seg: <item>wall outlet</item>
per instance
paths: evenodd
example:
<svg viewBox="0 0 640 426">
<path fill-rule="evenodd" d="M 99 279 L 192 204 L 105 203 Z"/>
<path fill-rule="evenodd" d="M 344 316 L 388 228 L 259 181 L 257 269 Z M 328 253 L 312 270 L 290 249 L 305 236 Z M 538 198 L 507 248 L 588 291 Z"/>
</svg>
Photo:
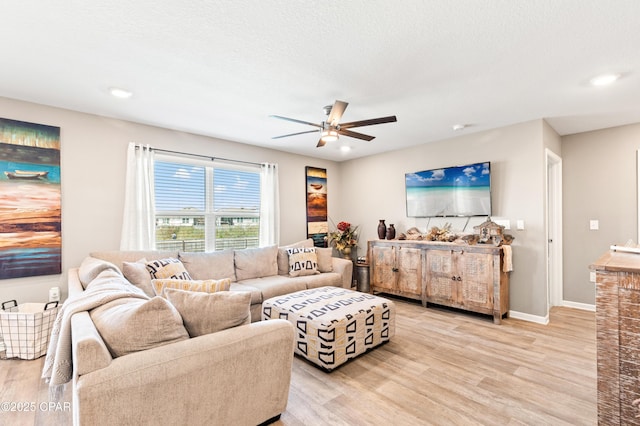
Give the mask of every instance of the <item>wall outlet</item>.
<svg viewBox="0 0 640 426">
<path fill-rule="evenodd" d="M 516 222 L 516 226 L 517 230 L 524 230 L 525 228 L 524 220 L 517 220 Z"/>
<path fill-rule="evenodd" d="M 590 230 L 599 230 L 599 221 L 597 220 L 590 220 L 589 227 L 590 225 Z"/>
<path fill-rule="evenodd" d="M 596 281 L 596 272 L 594 271 L 590 271 L 590 282 L 591 282 L 595 283 Z"/>
<path fill-rule="evenodd" d="M 58 301 L 59 303 L 60 299 L 60 288 L 58 287 L 51 287 L 49 291 L 49 302 Z"/>
</svg>

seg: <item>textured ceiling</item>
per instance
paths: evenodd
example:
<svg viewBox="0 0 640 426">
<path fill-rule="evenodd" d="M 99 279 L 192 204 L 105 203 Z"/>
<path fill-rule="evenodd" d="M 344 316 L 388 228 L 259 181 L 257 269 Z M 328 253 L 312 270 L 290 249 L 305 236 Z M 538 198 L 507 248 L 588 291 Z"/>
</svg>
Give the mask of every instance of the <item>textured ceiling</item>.
<svg viewBox="0 0 640 426">
<path fill-rule="evenodd" d="M 18 99 L 339 161 L 544 117 L 560 135 L 640 122 L 640 37 L 638 0 L 488 0 L 330 1 L 241 0 L 227 1 L 116 0 L 100 2 L 89 0 L 6 0 L 1 7 L 0 96 Z M 309 126 L 268 118 L 271 113 L 319 123 L 324 117 L 322 107 L 338 99 L 350 102 L 342 122 L 396 114 L 399 122 L 353 129 L 376 137 L 371 143 L 345 137 L 322 148 L 315 148 L 318 137 L 315 133 L 272 141 L 273 136 L 313 129 Z M 622 78 L 613 86 L 598 89 L 588 85 L 589 78 L 604 72 L 622 73 Z M 124 87 L 135 93 L 129 100 L 116 99 L 107 94 L 110 86 Z M 461 132 L 452 132 L 452 124 L 468 124 Z M 345 143 L 353 148 L 348 154 L 337 149 Z"/>
</svg>

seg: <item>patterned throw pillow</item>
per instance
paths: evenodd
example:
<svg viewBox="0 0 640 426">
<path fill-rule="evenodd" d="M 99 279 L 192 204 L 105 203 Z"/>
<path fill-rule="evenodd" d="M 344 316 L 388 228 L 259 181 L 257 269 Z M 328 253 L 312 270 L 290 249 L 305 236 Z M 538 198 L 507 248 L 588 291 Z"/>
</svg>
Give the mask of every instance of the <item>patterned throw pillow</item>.
<svg viewBox="0 0 640 426">
<path fill-rule="evenodd" d="M 287 252 L 289 256 L 289 275 L 293 277 L 298 276 L 312 275 L 319 273 L 317 270 L 317 256 L 315 247 L 303 247 L 299 248 L 288 248 Z"/>
<path fill-rule="evenodd" d="M 146 263 L 146 269 L 150 272 L 152 279 L 163 279 L 168 278 L 186 280 L 191 280 L 191 277 L 180 260 L 173 258 L 167 258 L 165 259 L 154 260 Z"/>
<path fill-rule="evenodd" d="M 155 294 L 159 296 L 165 296 L 164 290 L 168 288 L 190 291 L 197 292 L 213 293 L 223 291 L 229 291 L 231 280 L 227 278 L 226 279 L 216 280 L 191 280 L 169 279 L 153 279 L 151 282 Z"/>
</svg>

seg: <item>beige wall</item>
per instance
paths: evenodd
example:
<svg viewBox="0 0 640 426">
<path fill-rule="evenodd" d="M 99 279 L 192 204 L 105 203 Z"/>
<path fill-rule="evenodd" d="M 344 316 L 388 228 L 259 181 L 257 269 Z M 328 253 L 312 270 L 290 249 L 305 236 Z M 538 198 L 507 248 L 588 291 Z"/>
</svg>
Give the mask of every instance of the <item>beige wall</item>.
<svg viewBox="0 0 640 426">
<path fill-rule="evenodd" d="M 119 248 L 123 209 L 123 195 L 125 179 L 126 150 L 129 142 L 149 144 L 153 147 L 254 162 L 271 162 L 279 164 L 281 223 L 280 242 L 286 244 L 306 238 L 305 166 L 327 168 L 329 192 L 328 205 L 330 215 L 339 208 L 341 172 L 338 163 L 236 143 L 55 108 L 7 99 L 0 97 L 0 117 L 61 127 L 61 174 L 62 196 L 63 270 L 78 265 L 90 251 Z M 20 303 L 48 300 L 48 288 L 59 285 L 66 296 L 66 285 L 63 275 L 4 280 L 0 281 L 0 301 L 15 299 Z"/>
<path fill-rule="evenodd" d="M 561 138 L 542 119 L 479 133 L 466 135 L 342 163 L 337 163 L 226 141 L 18 101 L 0 98 L 0 117 L 62 127 L 63 270 L 78 265 L 90 250 L 118 249 L 121 229 L 126 147 L 129 142 L 148 143 L 154 147 L 256 162 L 276 162 L 280 168 L 281 220 L 281 243 L 288 243 L 305 238 L 305 200 L 304 167 L 311 166 L 328 168 L 329 214 L 334 222 L 345 220 L 361 227 L 360 254 L 366 253 L 366 240 L 377 238 L 376 229 L 379 218 L 395 224 L 400 233 L 415 225 L 424 231 L 451 221 L 455 229 L 463 229 L 466 220 L 454 218 L 428 220 L 407 218 L 405 210 L 404 174 L 421 170 L 491 160 L 492 178 L 493 218 L 510 219 L 514 237 L 514 271 L 511 277 L 511 310 L 537 316 L 546 316 L 545 147 L 563 157 L 564 300 L 588 304 L 594 304 L 594 289 L 588 278 L 588 265 L 613 244 L 637 238 L 636 166 L 635 153 L 640 146 L 640 124 L 569 136 Z M 66 291 L 63 275 L 0 281 L 0 301 L 17 298 L 20 303 L 47 300 L 49 287 L 60 286 Z M 588 231 L 589 219 L 600 219 L 600 231 Z M 473 218 L 466 227 L 468 232 L 484 218 Z M 515 230 L 516 220 L 525 220 L 525 231 Z"/>
<path fill-rule="evenodd" d="M 630 239 L 637 243 L 637 179 L 636 152 L 640 147 L 640 123 L 562 137 L 563 165 L 563 187 L 564 299 L 581 303 L 595 304 L 595 285 L 589 281 L 589 265 L 614 244 L 624 244 Z M 589 229 L 589 220 L 599 220 L 599 231 L 593 231 Z"/>
<path fill-rule="evenodd" d="M 514 270 L 511 276 L 511 309 L 520 312 L 536 316 L 546 316 L 545 214 L 543 209 L 544 191 L 544 155 L 543 132 L 549 132 L 543 120 L 536 120 L 489 131 L 466 135 L 346 162 L 342 166 L 343 184 L 340 203 L 343 216 L 334 220 L 346 220 L 361 226 L 362 231 L 359 243 L 359 253 L 366 253 L 366 240 L 377 238 L 376 230 L 379 219 L 385 219 L 387 224 L 395 223 L 398 233 L 416 225 L 423 232 L 432 226 L 441 226 L 446 222 L 451 222 L 458 231 L 464 227 L 466 219 L 451 218 L 430 220 L 406 218 L 404 173 L 435 168 L 487 161 L 491 161 L 493 218 L 510 219 L 512 228 L 508 233 L 514 235 Z M 485 218 L 474 218 L 467 227 L 466 231 L 473 232 L 472 227 Z M 525 221 L 525 231 L 514 230 L 518 219 Z"/>
</svg>

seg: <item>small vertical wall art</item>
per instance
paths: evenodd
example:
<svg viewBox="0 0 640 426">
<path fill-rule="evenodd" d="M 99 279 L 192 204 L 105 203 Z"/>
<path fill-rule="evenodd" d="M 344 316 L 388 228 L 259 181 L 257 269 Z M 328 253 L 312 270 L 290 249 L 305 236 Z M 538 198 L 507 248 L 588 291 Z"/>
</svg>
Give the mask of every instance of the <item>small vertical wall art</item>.
<svg viewBox="0 0 640 426">
<path fill-rule="evenodd" d="M 60 173 L 60 128 L 51 126 L 0 118 L 0 279 L 57 274 L 61 273 L 61 196 Z"/>
<path fill-rule="evenodd" d="M 312 167 L 306 166 L 306 173 L 307 227 L 307 238 L 312 238 L 316 247 L 327 247 L 328 226 L 327 205 L 327 176 L 326 169 Z"/>
</svg>

